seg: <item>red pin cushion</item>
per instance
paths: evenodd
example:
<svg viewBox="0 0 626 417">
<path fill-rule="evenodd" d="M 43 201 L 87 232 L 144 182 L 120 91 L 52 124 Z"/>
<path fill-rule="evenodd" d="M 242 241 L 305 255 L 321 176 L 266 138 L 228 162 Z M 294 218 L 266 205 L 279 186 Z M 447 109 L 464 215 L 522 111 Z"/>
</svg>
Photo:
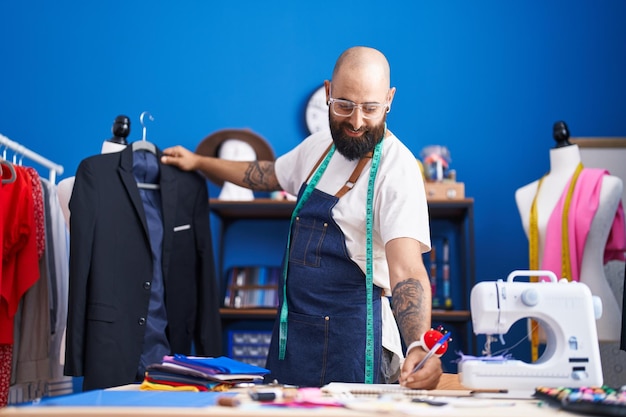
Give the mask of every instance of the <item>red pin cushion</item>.
<svg viewBox="0 0 626 417">
<path fill-rule="evenodd" d="M 435 345 L 444 335 L 441 330 L 430 329 L 421 336 L 420 340 L 415 342 L 411 343 L 407 349 L 406 353 L 407 357 L 411 349 L 418 346 L 422 347 L 426 351 L 430 351 Z M 437 350 L 434 354 L 439 357 L 447 351 L 449 339 L 448 338 Z"/>
</svg>

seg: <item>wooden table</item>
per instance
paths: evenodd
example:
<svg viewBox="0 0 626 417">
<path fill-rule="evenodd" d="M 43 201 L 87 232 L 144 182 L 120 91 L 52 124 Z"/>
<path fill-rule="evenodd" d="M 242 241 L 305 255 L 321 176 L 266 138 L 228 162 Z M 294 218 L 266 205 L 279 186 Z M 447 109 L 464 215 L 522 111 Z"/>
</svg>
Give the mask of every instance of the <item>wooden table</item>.
<svg viewBox="0 0 626 417">
<path fill-rule="evenodd" d="M 450 417 L 466 416 L 471 417 L 510 417 L 575 416 L 580 414 L 573 414 L 547 405 L 535 399 L 476 398 L 468 396 L 469 390 L 459 384 L 457 375 L 449 374 L 443 376 L 436 391 L 449 390 L 458 393 L 458 397 L 432 397 L 450 401 L 445 407 L 412 402 L 407 398 L 360 398 L 346 402 L 349 407 L 289 408 L 272 406 L 252 401 L 245 391 L 234 393 L 241 401 L 239 405 L 234 407 L 222 406 L 191 407 L 107 406 L 10 406 L 0 410 L 0 417 L 16 416 L 23 417 L 60 416 L 66 417 L 81 416 L 103 416 L 126 417 L 146 416 L 157 417 L 205 416 L 278 417 L 282 416 L 307 417 L 350 417 L 382 414 L 387 415 L 410 415 Z M 115 388 L 112 390 L 139 390 L 135 385 Z"/>
</svg>

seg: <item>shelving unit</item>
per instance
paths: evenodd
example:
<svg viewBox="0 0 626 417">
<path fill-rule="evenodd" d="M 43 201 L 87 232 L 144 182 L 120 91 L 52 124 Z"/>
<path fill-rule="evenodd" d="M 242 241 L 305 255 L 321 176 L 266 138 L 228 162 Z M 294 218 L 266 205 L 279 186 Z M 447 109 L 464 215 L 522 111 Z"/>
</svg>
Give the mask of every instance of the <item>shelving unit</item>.
<svg viewBox="0 0 626 417">
<path fill-rule="evenodd" d="M 225 321 L 242 320 L 273 320 L 277 314 L 277 310 L 273 308 L 220 308 L 221 319 Z M 470 318 L 470 313 L 466 310 L 456 310 L 450 311 L 439 309 L 434 309 L 432 312 L 432 320 L 435 322 L 466 323 Z"/>
<path fill-rule="evenodd" d="M 440 324 L 453 332 L 454 346 L 465 353 L 474 354 L 476 349 L 475 338 L 472 334 L 469 307 L 469 293 L 475 282 L 474 267 L 474 214 L 472 197 L 458 200 L 428 200 L 432 236 L 443 234 L 450 237 L 450 252 L 453 287 L 453 310 L 436 309 L 432 311 L 433 326 Z M 296 202 L 265 199 L 257 199 L 250 201 L 225 201 L 217 199 L 210 199 L 210 211 L 220 219 L 219 232 L 218 261 L 220 277 L 224 278 L 227 269 L 233 266 L 232 261 L 226 261 L 226 255 L 230 249 L 227 235 L 232 227 L 239 221 L 262 223 L 272 222 L 271 231 L 254 231 L 246 227 L 238 232 L 258 235 L 251 240 L 242 238 L 239 242 L 243 245 L 260 245 L 262 240 L 274 238 L 282 242 L 282 234 L 287 237 L 290 217 Z M 264 331 L 271 330 L 271 325 L 276 313 L 276 308 L 221 308 L 220 312 L 224 329 L 253 327 Z M 272 261 L 280 263 L 283 253 L 279 253 L 280 258 L 274 257 Z M 267 256 L 260 255 L 264 261 L 268 261 Z M 272 248 L 262 248 L 268 251 Z"/>
</svg>

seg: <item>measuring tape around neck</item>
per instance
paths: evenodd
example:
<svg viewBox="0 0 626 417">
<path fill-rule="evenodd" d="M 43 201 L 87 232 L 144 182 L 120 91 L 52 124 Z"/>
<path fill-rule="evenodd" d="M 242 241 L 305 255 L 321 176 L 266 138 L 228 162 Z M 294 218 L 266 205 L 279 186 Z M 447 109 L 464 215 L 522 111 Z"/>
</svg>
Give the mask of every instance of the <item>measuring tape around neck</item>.
<svg viewBox="0 0 626 417">
<path fill-rule="evenodd" d="M 366 337 L 366 345 L 365 384 L 372 384 L 374 381 L 374 333 L 373 310 L 373 228 L 374 212 L 373 205 L 375 180 L 379 166 L 382 146 L 382 138 L 375 147 L 369 176 L 366 209 L 366 306 L 367 310 Z"/>
</svg>

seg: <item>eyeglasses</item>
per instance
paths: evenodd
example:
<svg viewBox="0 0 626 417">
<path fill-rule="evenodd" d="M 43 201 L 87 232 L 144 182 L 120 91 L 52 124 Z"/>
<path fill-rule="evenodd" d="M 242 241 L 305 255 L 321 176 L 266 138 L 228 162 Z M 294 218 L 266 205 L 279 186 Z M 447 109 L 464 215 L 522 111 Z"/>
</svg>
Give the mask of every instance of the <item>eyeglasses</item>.
<svg viewBox="0 0 626 417">
<path fill-rule="evenodd" d="M 388 112 L 388 103 L 367 103 L 357 104 L 349 100 L 337 99 L 331 97 L 329 100 L 329 106 L 334 114 L 341 117 L 350 117 L 354 112 L 356 108 L 360 108 L 363 119 L 376 119 L 382 116 L 386 108 Z"/>
</svg>

